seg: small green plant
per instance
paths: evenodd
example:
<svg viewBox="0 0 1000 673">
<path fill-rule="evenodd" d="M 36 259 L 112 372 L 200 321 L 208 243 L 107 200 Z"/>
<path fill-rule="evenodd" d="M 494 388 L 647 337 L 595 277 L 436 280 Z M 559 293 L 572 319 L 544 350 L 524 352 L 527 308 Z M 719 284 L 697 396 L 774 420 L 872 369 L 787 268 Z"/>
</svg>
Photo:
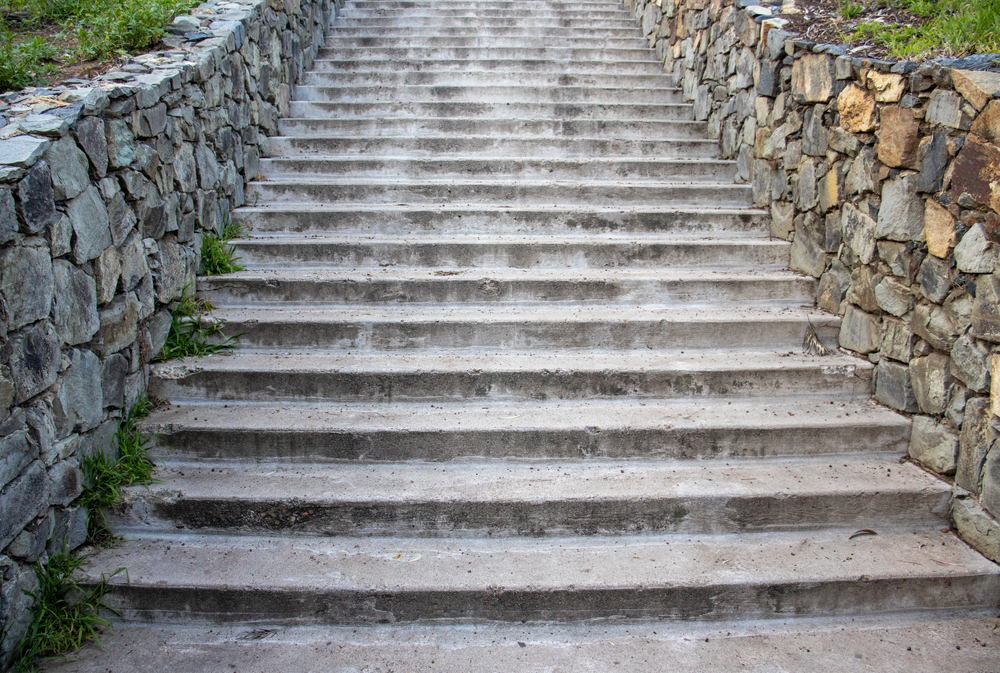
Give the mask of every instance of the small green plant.
<svg viewBox="0 0 1000 673">
<path fill-rule="evenodd" d="M 118 54 L 136 53 L 156 44 L 165 34 L 164 28 L 179 14 L 198 4 L 192 0 L 100 0 L 73 12 L 77 24 L 78 50 L 79 57 L 84 60 L 109 57 Z"/>
<path fill-rule="evenodd" d="M 226 216 L 224 220 L 223 228 L 221 237 L 205 236 L 202 247 L 202 263 L 204 275 L 220 275 L 244 270 L 244 267 L 236 263 L 240 258 L 236 256 L 235 247 L 230 244 L 233 239 L 246 237 L 242 227 L 239 223 L 234 223 Z"/>
<path fill-rule="evenodd" d="M 86 487 L 77 502 L 88 510 L 88 534 L 93 542 L 107 536 L 107 520 L 104 508 L 115 507 L 123 502 L 122 489 L 135 484 L 148 485 L 156 481 L 152 475 L 156 468 L 154 462 L 147 456 L 147 448 L 138 428 L 138 421 L 148 416 L 151 406 L 146 397 L 140 397 L 120 419 L 115 437 L 119 455 L 118 459 L 114 460 L 100 452 L 84 458 L 81 467 L 85 477 Z"/>
<path fill-rule="evenodd" d="M 1000 0 L 947 0 L 939 2 L 928 0 L 900 0 L 894 4 L 931 21 L 919 27 L 890 25 L 876 22 L 862 22 L 850 37 L 853 42 L 871 41 L 886 47 L 890 56 L 896 58 L 917 59 L 940 53 L 953 56 L 1000 51 Z"/>
<path fill-rule="evenodd" d="M 54 56 L 54 50 L 43 38 L 37 37 L 27 42 L 16 42 L 13 34 L 0 21 L 0 91 L 18 89 L 40 83 L 44 76 L 54 68 L 50 61 Z"/>
<path fill-rule="evenodd" d="M 20 643 L 13 669 L 24 673 L 36 671 L 38 660 L 58 656 L 70 651 L 78 651 L 83 644 L 92 640 L 100 643 L 98 629 L 111 627 L 109 621 L 99 615 L 102 610 L 115 611 L 104 603 L 109 577 L 92 586 L 81 586 L 74 578 L 75 573 L 82 568 L 87 557 L 63 553 L 50 557 L 45 565 L 37 564 L 34 570 L 40 586 L 36 592 L 28 592 L 34 599 L 31 624 Z M 125 570 L 120 568 L 111 577 Z"/>
<path fill-rule="evenodd" d="M 160 361 L 183 357 L 208 355 L 232 350 L 239 335 L 226 338 L 222 331 L 221 322 L 208 320 L 204 320 L 205 316 L 212 308 L 208 302 L 197 298 L 191 293 L 190 288 L 186 288 L 183 294 L 175 303 L 170 330 L 164 346 L 156 360 Z M 222 338 L 222 341 L 212 341 L 216 337 Z"/>
<path fill-rule="evenodd" d="M 845 20 L 849 20 L 860 16 L 864 10 L 864 6 L 859 3 L 853 2 L 850 0 L 841 0 L 838 3 L 838 12 L 841 18 Z"/>
</svg>

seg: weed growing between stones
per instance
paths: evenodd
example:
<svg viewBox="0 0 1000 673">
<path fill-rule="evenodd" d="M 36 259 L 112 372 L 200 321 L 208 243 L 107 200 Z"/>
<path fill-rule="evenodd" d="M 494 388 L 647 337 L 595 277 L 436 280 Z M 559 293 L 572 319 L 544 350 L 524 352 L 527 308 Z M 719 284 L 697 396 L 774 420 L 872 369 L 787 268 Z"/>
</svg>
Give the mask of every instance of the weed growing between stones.
<svg viewBox="0 0 1000 673">
<path fill-rule="evenodd" d="M 219 321 L 209 321 L 203 324 L 203 318 L 212 308 L 209 303 L 196 297 L 190 292 L 190 288 L 185 288 L 184 294 L 175 302 L 170 330 L 163 349 L 155 361 L 161 361 L 190 356 L 198 357 L 232 350 L 239 335 L 225 338 Z M 212 337 L 222 337 L 223 341 L 212 341 Z"/>
<path fill-rule="evenodd" d="M 79 586 L 73 575 L 83 567 L 87 557 L 63 553 L 49 558 L 47 564 L 37 564 L 34 569 L 39 585 L 37 591 L 28 593 L 33 597 L 32 622 L 20 643 L 13 670 L 21 672 L 36 671 L 38 659 L 55 657 L 70 651 L 78 651 L 83 644 L 92 640 L 100 643 L 97 629 L 110 627 L 109 621 L 99 615 L 102 610 L 115 611 L 104 603 L 108 577 L 93 586 Z M 112 576 L 125 571 L 119 568 Z"/>
<path fill-rule="evenodd" d="M 240 271 L 245 268 L 235 263 L 240 259 L 235 252 L 235 247 L 229 244 L 233 239 L 246 237 L 242 227 L 239 223 L 232 222 L 226 214 L 223 221 L 222 237 L 204 236 L 202 248 L 202 263 L 203 275 L 218 275 Z"/>
<path fill-rule="evenodd" d="M 119 456 L 115 461 L 101 452 L 84 458 L 81 466 L 86 482 L 84 490 L 77 502 L 88 510 L 88 535 L 91 542 L 100 542 L 108 538 L 107 521 L 104 509 L 117 506 L 123 502 L 122 489 L 135 484 L 148 485 L 156 482 L 152 475 L 156 468 L 154 463 L 147 455 L 147 448 L 139 432 L 137 421 L 148 416 L 151 406 L 146 397 L 140 397 L 121 418 L 115 436 Z"/>
</svg>

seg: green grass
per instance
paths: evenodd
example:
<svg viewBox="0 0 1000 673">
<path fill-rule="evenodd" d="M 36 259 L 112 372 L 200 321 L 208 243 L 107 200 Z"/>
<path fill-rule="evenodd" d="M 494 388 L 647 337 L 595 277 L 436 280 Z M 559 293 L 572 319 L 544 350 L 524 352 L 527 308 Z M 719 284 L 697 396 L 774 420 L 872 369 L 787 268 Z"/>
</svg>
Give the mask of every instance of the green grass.
<svg viewBox="0 0 1000 673">
<path fill-rule="evenodd" d="M 845 20 L 849 20 L 859 16 L 864 12 L 864 7 L 862 4 L 848 0 L 840 0 L 838 3 L 838 13 L 841 18 Z"/>
<path fill-rule="evenodd" d="M 226 216 L 221 237 L 208 235 L 204 237 L 202 248 L 202 267 L 203 275 L 220 275 L 244 270 L 244 267 L 236 263 L 240 258 L 236 256 L 235 247 L 229 244 L 233 239 L 245 237 L 242 226 L 238 223 L 234 223 Z"/>
<path fill-rule="evenodd" d="M 92 541 L 105 536 L 107 528 L 105 509 L 115 507 L 123 502 L 122 488 L 137 484 L 148 485 L 156 481 L 152 475 L 156 468 L 154 463 L 147 455 L 147 448 L 140 434 L 137 422 L 149 414 L 151 406 L 146 397 L 141 397 L 121 417 L 115 436 L 119 457 L 114 461 L 100 452 L 84 458 L 81 466 L 85 479 L 85 488 L 77 503 L 88 510 L 88 532 Z"/>
<path fill-rule="evenodd" d="M 55 68 L 51 61 L 55 55 L 54 49 L 40 36 L 28 41 L 17 41 L 14 35 L 0 21 L 0 90 L 15 90 L 30 86 L 40 81 Z"/>
<path fill-rule="evenodd" d="M 80 586 L 73 577 L 82 567 L 87 558 L 68 554 L 50 556 L 46 565 L 37 564 L 34 569 L 39 583 L 38 591 L 29 593 L 35 599 L 32 608 L 32 621 L 19 646 L 13 670 L 21 672 L 36 671 L 39 659 L 56 657 L 70 651 L 76 651 L 88 641 L 99 641 L 98 629 L 111 627 L 109 621 L 99 615 L 102 610 L 114 611 L 103 603 L 107 590 L 107 578 L 92 586 Z"/>
<path fill-rule="evenodd" d="M 930 22 L 921 27 L 899 26 L 889 26 L 874 22 L 864 22 L 848 37 L 853 43 L 869 41 L 886 47 L 891 57 L 902 59 L 920 59 L 935 55 L 959 56 L 977 53 L 1000 52 L 1000 0 L 944 0 L 938 3 L 927 0 L 899 0 L 893 5 L 905 9 L 918 16 L 929 18 Z"/>
<path fill-rule="evenodd" d="M 239 335 L 226 338 L 222 331 L 220 322 L 209 321 L 207 325 L 203 324 L 203 319 L 207 313 L 211 311 L 211 305 L 193 295 L 188 287 L 175 303 L 172 313 L 172 322 L 164 348 L 156 360 L 161 361 L 184 357 L 198 357 L 232 350 Z M 222 337 L 223 341 L 214 340 L 214 337 Z"/>
</svg>

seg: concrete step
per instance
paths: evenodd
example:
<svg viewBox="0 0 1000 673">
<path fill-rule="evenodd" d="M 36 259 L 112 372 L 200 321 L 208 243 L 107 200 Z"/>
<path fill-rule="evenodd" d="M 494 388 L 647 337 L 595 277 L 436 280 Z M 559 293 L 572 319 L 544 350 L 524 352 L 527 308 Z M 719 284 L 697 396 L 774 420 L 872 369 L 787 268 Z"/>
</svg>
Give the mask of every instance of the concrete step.
<svg viewBox="0 0 1000 673">
<path fill-rule="evenodd" d="M 614 157 L 673 159 L 719 159 L 719 150 L 717 142 L 703 139 L 666 140 L 616 139 L 556 136 L 519 136 L 487 135 L 384 137 L 366 137 L 308 134 L 300 136 L 278 136 L 270 140 L 272 156 L 291 157 L 317 155 L 328 156 L 380 156 L 438 159 L 474 155 L 493 158 L 527 157 L 554 159 Z M 747 189 L 747 185 L 727 185 L 729 191 Z"/>
<path fill-rule="evenodd" d="M 124 622 L 113 617 L 114 631 L 101 634 L 101 645 L 90 644 L 68 659 L 44 662 L 46 673 L 107 673 L 109 662 L 134 673 L 201 673 L 227 670 L 296 671 L 381 670 L 504 673 L 512 672 L 646 670 L 651 666 L 674 673 L 808 671 L 839 673 L 938 673 L 945 670 L 986 671 L 994 667 L 1000 638 L 995 608 L 982 610 L 890 612 L 886 615 L 675 623 L 637 620 L 566 624 L 551 623 L 511 624 L 492 622 L 441 625 L 385 624 L 359 629 L 353 626 L 293 627 L 268 624 L 225 625 L 196 623 L 161 625 Z"/>
<path fill-rule="evenodd" d="M 393 87 L 369 86 L 320 86 L 300 85 L 295 88 L 295 99 L 307 101 L 356 102 L 421 102 L 438 101 L 490 103 L 511 101 L 552 103 L 651 104 L 682 103 L 681 90 L 669 87 L 632 89 L 623 87 L 552 86 L 455 86 L 409 85 Z"/>
<path fill-rule="evenodd" d="M 214 306 L 282 306 L 297 307 L 320 304 L 471 304 L 480 306 L 545 304 L 551 306 L 582 303 L 593 306 L 621 303 L 676 308 L 687 306 L 813 306 L 817 281 L 788 271 L 715 271 L 664 268 L 636 269 L 474 269 L 468 270 L 394 267 L 350 269 L 328 266 L 303 268 L 294 267 L 244 271 L 198 280 L 198 292 Z"/>
<path fill-rule="evenodd" d="M 325 117 L 330 119 L 375 118 L 386 120 L 421 118 L 487 118 L 493 120 L 518 119 L 560 119 L 566 122 L 588 120 L 606 123 L 629 121 L 639 119 L 650 122 L 668 120 L 690 121 L 693 117 L 693 107 L 689 104 L 641 105 L 596 104 L 504 103 L 449 102 L 439 101 L 400 103 L 344 103 L 316 101 L 291 101 L 290 114 L 291 118 L 310 118 Z"/>
<path fill-rule="evenodd" d="M 562 48 L 570 48 L 596 50 L 609 49 L 638 49 L 647 47 L 647 39 L 638 37 L 632 31 L 623 31 L 622 37 L 605 37 L 589 36 L 585 31 L 578 31 L 578 36 L 560 35 L 548 35 L 544 31 L 532 32 L 518 28 L 516 33 L 501 35 L 482 35 L 474 34 L 453 36 L 415 35 L 411 37 L 341 36 L 333 30 L 324 45 L 330 52 L 321 50 L 319 54 L 323 57 L 345 48 L 397 48 L 401 46 L 421 48 L 501 48 L 513 50 L 546 48 L 551 42 L 558 42 Z M 625 37 L 626 32 L 633 34 Z"/>
<path fill-rule="evenodd" d="M 622 208 L 550 206 L 532 208 L 442 205 L 433 208 L 405 205 L 357 206 L 325 205 L 302 206 L 284 205 L 247 206 L 234 211 L 233 217 L 254 233 L 291 233 L 308 235 L 334 233 L 401 236 L 428 233 L 442 235 L 461 234 L 515 235 L 585 234 L 596 236 L 614 233 L 660 233 L 689 236 L 769 235 L 765 211 L 744 209 L 630 207 Z"/>
<path fill-rule="evenodd" d="M 155 485 L 128 489 L 126 512 L 116 518 L 116 529 L 125 532 L 202 532 L 337 537 L 448 537 L 495 538 L 640 535 L 710 535 L 821 530 L 832 527 L 861 529 L 947 528 L 951 487 L 913 465 L 864 456 L 788 460 L 675 461 L 495 462 L 294 465 L 260 462 L 231 465 L 167 462 L 159 469 Z"/>
<path fill-rule="evenodd" d="M 510 45 L 485 46 L 419 46 L 402 43 L 375 48 L 338 45 L 336 49 L 319 48 L 316 60 L 352 60 L 397 62 L 405 59 L 430 60 L 453 59 L 473 60 L 548 59 L 571 63 L 575 61 L 582 62 L 599 61 L 611 63 L 623 62 L 658 63 L 652 53 L 643 46 L 614 47 L 559 46 L 514 47 Z"/>
<path fill-rule="evenodd" d="M 797 354 L 759 352 L 602 352 L 598 351 L 437 353 L 390 351 L 345 354 L 333 352 L 287 354 L 263 350 L 210 359 L 192 359 L 155 365 L 150 376 L 150 395 L 176 403 L 253 401 L 446 402 L 466 399 L 475 401 L 625 399 L 632 400 L 759 399 L 774 396 L 821 396 L 828 400 L 867 397 L 871 394 L 871 366 L 867 361 L 835 356 L 819 358 Z"/>
<path fill-rule="evenodd" d="M 481 459 L 646 460 L 825 456 L 878 453 L 904 455 L 909 442 L 910 420 L 865 400 L 824 400 L 807 397 L 765 400 L 701 399 L 693 402 L 657 400 L 631 402 L 614 400 L 521 402 L 480 401 L 404 403 L 224 403 L 176 404 L 156 411 L 142 424 L 145 431 L 155 434 L 153 453 L 162 459 L 216 461 L 268 460 L 295 463 L 334 461 L 394 462 Z"/>
<path fill-rule="evenodd" d="M 87 574 L 94 582 L 126 566 L 130 573 L 111 576 L 108 602 L 126 619 L 166 622 L 196 619 L 225 623 L 345 624 L 398 623 L 429 620 L 578 621 L 608 617 L 703 620 L 875 614 L 904 610 L 995 607 L 1000 589 L 996 566 L 974 552 L 952 534 L 936 532 L 891 532 L 850 539 L 851 529 L 831 531 L 715 537 L 699 536 L 569 538 L 555 550 L 551 540 L 474 540 L 385 538 L 299 539 L 180 535 L 131 539 L 96 554 Z"/>
<path fill-rule="evenodd" d="M 647 87 L 675 87 L 674 79 L 661 74 L 614 74 L 577 72 L 573 74 L 562 72 L 523 72 L 481 71 L 459 72 L 449 71 L 437 72 L 424 70 L 406 71 L 401 69 L 391 72 L 361 69 L 353 72 L 308 72 L 303 76 L 300 86 L 348 86 L 357 87 L 368 86 L 385 87 L 422 86 L 466 87 L 514 86 L 553 87 L 592 87 L 641 89 Z"/>
<path fill-rule="evenodd" d="M 439 306 L 423 304 L 405 305 L 299 306 L 284 308 L 250 308 L 217 306 L 212 316 L 227 323 L 227 335 L 241 334 L 240 343 L 244 348 L 313 349 L 413 349 L 417 348 L 546 350 L 594 348 L 612 350 L 712 349 L 717 348 L 801 351 L 804 337 L 811 323 L 824 344 L 835 349 L 840 319 L 827 314 L 788 307 L 696 308 L 669 306 L 595 306 L 589 305 L 524 306 L 493 304 Z"/>
<path fill-rule="evenodd" d="M 554 267 L 579 269 L 684 267 L 774 270 L 787 268 L 789 249 L 787 242 L 768 239 L 733 236 L 717 240 L 685 239 L 660 235 L 546 236 L 418 236 L 402 237 L 342 236 L 327 234 L 323 238 L 288 235 L 234 240 L 241 265 L 250 269 L 267 269 L 276 265 L 361 267 L 379 268 L 396 266 L 447 269 L 493 268 L 525 269 Z"/>
<path fill-rule="evenodd" d="M 702 137 L 705 123 L 692 121 L 665 121 L 629 120 L 617 121 L 536 119 L 438 118 L 434 117 L 389 119 L 375 117 L 347 119 L 331 119 L 327 117 L 299 118 L 283 119 L 279 124 L 282 134 L 288 136 L 322 135 L 333 136 L 387 137 L 401 138 L 417 136 L 426 137 L 430 135 L 455 136 L 478 136 L 581 137 L 592 138 L 604 135 L 621 140 L 681 140 Z M 657 176 L 661 168 L 669 171 L 669 166 L 657 165 Z M 589 164 L 598 166 L 600 161 L 591 158 Z M 733 181 L 735 174 L 727 176 L 728 183 Z M 684 163 L 691 168 L 693 162 L 689 160 Z M 726 162 L 732 167 L 736 162 Z"/>
<path fill-rule="evenodd" d="M 548 20 L 576 25 L 602 21 L 621 21 L 634 28 L 634 21 L 629 13 L 617 8 L 608 8 L 596 9 L 592 6 L 579 12 L 540 7 L 536 8 L 487 8 L 483 6 L 463 8 L 426 7 L 405 12 L 389 11 L 383 8 L 372 10 L 350 6 L 346 6 L 338 12 L 334 26 L 339 26 L 341 21 L 346 25 L 400 25 L 410 21 L 419 22 L 423 25 L 435 25 L 436 21 L 446 21 L 450 20 L 475 22 L 481 20 L 541 21 Z"/>
<path fill-rule="evenodd" d="M 328 48 L 335 48 L 339 40 L 370 39 L 404 41 L 410 44 L 426 40 L 433 41 L 451 38 L 476 39 L 510 38 L 520 40 L 539 38 L 549 41 L 560 41 L 564 39 L 592 41 L 598 43 L 610 40 L 625 40 L 634 43 L 637 38 L 634 26 L 628 26 L 626 22 L 617 21 L 610 24 L 606 21 L 595 22 L 593 26 L 566 26 L 559 22 L 539 21 L 526 19 L 510 22 L 480 21 L 473 25 L 451 25 L 447 20 L 431 26 L 418 22 L 412 25 L 406 21 L 387 26 L 361 26 L 346 24 L 335 25 L 325 43 Z"/>
<path fill-rule="evenodd" d="M 479 12 L 486 10 L 514 10 L 531 12 L 542 11 L 555 11 L 571 13 L 578 11 L 602 10 L 625 11 L 605 0 L 595 0 L 569 3 L 563 2 L 512 0 L 502 0 L 495 2 L 488 2 L 484 0 L 472 0 L 468 2 L 457 0 L 423 0 L 411 2 L 411 0 L 393 0 L 385 2 L 379 0 L 363 1 L 355 1 L 345 5 L 345 10 L 370 11 L 381 14 L 395 15 L 404 10 L 411 12 L 435 11 L 456 9 Z"/>
<path fill-rule="evenodd" d="M 334 177 L 314 176 L 310 180 L 299 174 L 287 180 L 273 179 L 251 183 L 246 190 L 247 202 L 314 204 L 363 203 L 368 205 L 389 204 L 494 204 L 510 206 L 555 205 L 584 205 L 597 202 L 609 206 L 628 206 L 636 203 L 665 206 L 701 206 L 714 205 L 725 208 L 748 208 L 752 206 L 751 186 L 722 183 L 655 183 L 651 181 L 575 180 L 558 181 L 506 179 L 481 180 L 467 179 L 403 179 Z"/>
<path fill-rule="evenodd" d="M 478 59 L 443 58 L 439 59 L 411 59 L 390 60 L 381 58 L 347 60 L 337 59 L 326 59 L 314 61 L 311 73 L 349 73 L 361 71 L 381 71 L 392 72 L 399 71 L 443 73 L 447 72 L 522 73 L 558 73 L 573 76 L 582 76 L 593 74 L 657 75 L 673 79 L 671 75 L 664 74 L 662 64 L 654 61 L 610 61 L 606 60 L 578 61 L 536 58 Z"/>
</svg>

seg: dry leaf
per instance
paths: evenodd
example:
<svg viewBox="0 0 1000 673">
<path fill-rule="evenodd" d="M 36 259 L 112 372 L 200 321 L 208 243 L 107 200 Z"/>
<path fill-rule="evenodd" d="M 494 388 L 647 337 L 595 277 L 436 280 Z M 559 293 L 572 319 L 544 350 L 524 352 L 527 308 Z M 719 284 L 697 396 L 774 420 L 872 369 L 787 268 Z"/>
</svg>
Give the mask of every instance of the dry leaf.
<svg viewBox="0 0 1000 673">
<path fill-rule="evenodd" d="M 862 529 L 857 531 L 849 537 L 849 540 L 856 537 L 872 535 L 873 536 L 879 534 L 875 531 L 870 529 Z"/>
<path fill-rule="evenodd" d="M 821 356 L 831 355 L 833 351 L 822 344 L 811 322 L 808 322 L 806 332 L 803 343 L 803 349 L 806 354 Z"/>
</svg>

